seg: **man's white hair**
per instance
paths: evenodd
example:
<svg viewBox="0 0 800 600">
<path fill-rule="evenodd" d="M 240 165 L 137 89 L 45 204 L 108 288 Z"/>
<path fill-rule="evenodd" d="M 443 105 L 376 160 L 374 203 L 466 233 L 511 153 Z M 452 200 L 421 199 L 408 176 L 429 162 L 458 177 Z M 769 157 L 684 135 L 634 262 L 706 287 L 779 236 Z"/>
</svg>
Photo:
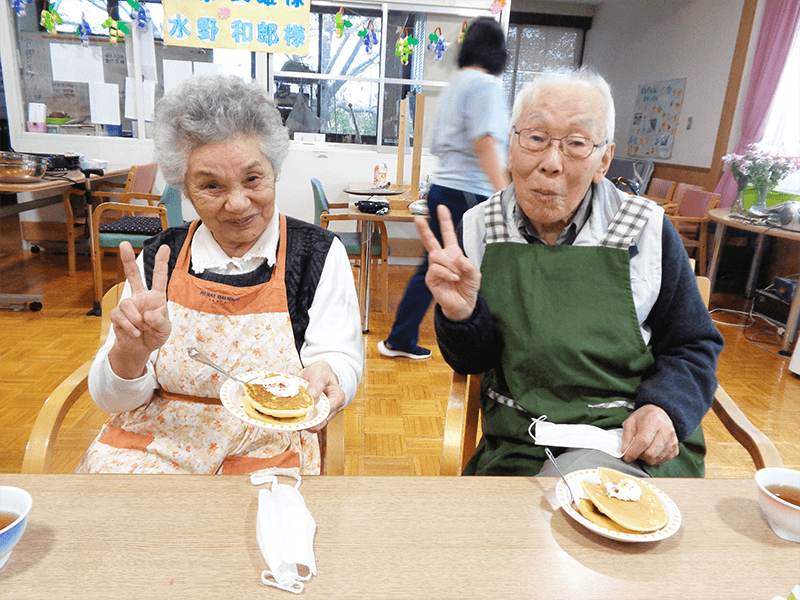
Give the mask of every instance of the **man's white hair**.
<svg viewBox="0 0 800 600">
<path fill-rule="evenodd" d="M 552 83 L 575 83 L 587 86 L 600 92 L 606 101 L 607 107 L 605 113 L 605 136 L 609 144 L 614 142 L 615 120 L 615 113 L 614 102 L 609 85 L 605 79 L 591 68 L 583 67 L 579 69 L 565 72 L 541 73 L 523 87 L 521 91 L 517 94 L 512 112 L 510 138 L 514 133 L 514 129 L 520 119 L 525 118 L 529 108 L 543 86 Z"/>
</svg>

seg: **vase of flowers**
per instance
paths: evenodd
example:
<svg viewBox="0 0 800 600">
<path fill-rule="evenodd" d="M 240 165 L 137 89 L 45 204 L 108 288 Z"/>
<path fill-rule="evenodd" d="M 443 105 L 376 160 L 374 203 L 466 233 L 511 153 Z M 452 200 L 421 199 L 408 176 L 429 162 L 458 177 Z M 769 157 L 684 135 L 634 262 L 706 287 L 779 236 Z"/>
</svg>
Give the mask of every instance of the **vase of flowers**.
<svg viewBox="0 0 800 600">
<path fill-rule="evenodd" d="M 757 193 L 757 202 L 750 208 L 755 212 L 764 212 L 767 207 L 767 197 L 769 193 L 784 177 L 800 168 L 800 159 L 774 155 L 765 150 L 758 144 L 750 144 L 744 155 L 729 154 L 723 157 L 724 164 L 730 167 L 737 184 L 738 191 L 737 198 L 731 208 L 731 212 L 744 212 L 742 197 L 744 190 L 748 184 L 752 185 Z"/>
</svg>

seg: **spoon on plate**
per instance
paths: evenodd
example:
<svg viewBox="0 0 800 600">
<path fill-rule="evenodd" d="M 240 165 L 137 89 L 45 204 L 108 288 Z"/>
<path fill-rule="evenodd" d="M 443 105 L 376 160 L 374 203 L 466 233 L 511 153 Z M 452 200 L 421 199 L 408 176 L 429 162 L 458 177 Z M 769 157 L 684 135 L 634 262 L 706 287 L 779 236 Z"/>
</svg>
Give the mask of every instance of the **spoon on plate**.
<svg viewBox="0 0 800 600">
<path fill-rule="evenodd" d="M 577 511 L 577 504 L 570 486 L 566 479 L 564 474 L 561 470 L 556 461 L 554 456 L 549 448 L 545 448 L 545 452 L 547 456 L 553 464 L 556 469 L 560 475 L 565 484 L 567 490 L 572 504 Z"/>
<path fill-rule="evenodd" d="M 196 361 L 211 367 L 235 382 L 239 383 L 254 394 L 258 394 L 259 390 L 262 389 L 262 386 L 245 382 L 239 379 L 213 362 L 213 361 L 193 346 L 187 350 L 188 356 Z"/>
</svg>

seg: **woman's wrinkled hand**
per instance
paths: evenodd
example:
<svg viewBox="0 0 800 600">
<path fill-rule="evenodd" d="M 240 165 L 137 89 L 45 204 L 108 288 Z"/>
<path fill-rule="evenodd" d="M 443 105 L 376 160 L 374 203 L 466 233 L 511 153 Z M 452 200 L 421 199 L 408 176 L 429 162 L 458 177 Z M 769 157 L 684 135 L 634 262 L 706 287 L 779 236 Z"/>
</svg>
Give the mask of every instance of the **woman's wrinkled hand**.
<svg viewBox="0 0 800 600">
<path fill-rule="evenodd" d="M 144 285 L 132 246 L 127 242 L 121 242 L 120 247 L 120 256 L 123 263 L 126 278 L 131 290 L 131 297 L 124 299 L 112 310 L 110 317 L 115 336 L 115 343 L 108 355 L 112 368 L 118 376 L 130 379 L 141 376 L 151 353 L 161 347 L 169 337 L 171 330 L 171 325 L 168 314 L 166 293 L 170 248 L 165 245 L 160 247 L 156 255 L 153 273 L 152 289 L 148 290 Z"/>
<path fill-rule="evenodd" d="M 325 421 L 310 429 L 310 431 L 321 431 L 327 424 L 338 412 L 344 408 L 346 399 L 345 394 L 339 384 L 338 377 L 326 361 L 318 361 L 305 368 L 300 375 L 304 379 L 309 382 L 307 390 L 310 395 L 317 401 L 323 392 L 328 399 L 331 407 L 330 413 Z"/>
<path fill-rule="evenodd" d="M 472 315 L 476 305 L 481 279 L 480 271 L 465 255 L 458 243 L 450 212 L 445 206 L 439 205 L 437 211 L 443 244 L 439 243 L 424 218 L 416 217 L 415 223 L 422 242 L 427 250 L 429 265 L 425 280 L 427 286 L 440 306 L 444 315 L 452 321 L 464 321 Z"/>
</svg>

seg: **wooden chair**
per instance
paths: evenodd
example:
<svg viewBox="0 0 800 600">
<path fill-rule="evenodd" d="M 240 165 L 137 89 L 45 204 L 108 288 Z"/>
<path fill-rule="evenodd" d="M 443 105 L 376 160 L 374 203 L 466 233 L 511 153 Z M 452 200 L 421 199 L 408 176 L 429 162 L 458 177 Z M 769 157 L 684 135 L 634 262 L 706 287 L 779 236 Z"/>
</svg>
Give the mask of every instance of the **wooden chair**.
<svg viewBox="0 0 800 600">
<path fill-rule="evenodd" d="M 21 469 L 21 473 L 49 473 L 53 451 L 60 428 L 69 410 L 88 390 L 88 378 L 89 370 L 94 358 L 88 360 L 63 381 L 48 397 L 38 414 L 27 444 Z M 330 475 L 344 475 L 344 447 L 343 416 L 337 415 L 320 435 L 320 443 L 322 458 L 322 473 Z M 102 317 L 100 339 L 98 348 L 105 344 L 110 328 L 110 312 L 118 303 L 123 290 L 124 283 L 117 283 L 105 294 L 102 301 Z"/>
<path fill-rule="evenodd" d="M 671 203 L 677 186 L 677 182 L 673 181 L 656 178 L 652 178 L 646 193 L 641 195 L 662 204 L 667 204 Z"/>
<path fill-rule="evenodd" d="M 454 372 L 447 407 L 441 458 L 441 469 L 440 474 L 449 476 L 460 475 L 465 465 L 474 453 L 478 441 L 481 375 L 464 375 Z M 748 451 L 757 469 L 768 467 L 783 467 L 783 462 L 776 447 L 769 438 L 753 425 L 721 386 L 718 386 L 712 406 L 713 411 L 733 437 Z M 707 306 L 710 293 L 710 281 L 705 277 L 698 277 L 698 286 Z"/>
<path fill-rule="evenodd" d="M 146 240 L 169 227 L 180 225 L 182 221 L 181 194 L 176 190 L 167 186 L 162 195 L 137 192 L 125 192 L 119 202 L 106 202 L 96 207 L 92 220 L 92 257 L 94 288 L 94 306 L 91 314 L 99 315 L 101 298 L 103 294 L 102 273 L 102 259 L 104 252 L 114 252 L 118 254 L 119 244 L 123 241 L 129 241 L 134 249 L 141 249 Z M 124 277 L 121 262 L 118 258 L 117 272 L 120 278 Z M 112 211 L 121 215 L 117 219 L 109 220 L 107 214 Z M 134 204 L 133 200 L 145 200 L 147 205 Z"/>
<path fill-rule="evenodd" d="M 381 312 L 388 312 L 388 257 L 391 253 L 391 248 L 388 244 L 388 235 L 384 222 L 376 221 L 375 226 L 376 231 L 373 236 L 371 254 L 371 260 L 380 268 L 377 288 L 379 291 Z M 315 206 L 315 224 L 327 229 L 330 221 L 353 221 L 345 214 L 331 213 L 331 209 L 348 209 L 348 203 L 329 203 L 321 183 L 315 178 L 311 178 L 311 182 Z M 337 232 L 336 233 L 344 244 L 349 258 L 358 265 L 361 255 L 361 236 L 360 231 L 352 232 Z"/>
<path fill-rule="evenodd" d="M 665 211 L 668 215 L 676 213 L 677 208 L 681 201 L 687 189 L 702 189 L 702 186 L 693 184 L 683 183 L 677 183 L 671 202 L 664 204 L 663 207 Z"/>
<path fill-rule="evenodd" d="M 76 239 L 78 235 L 91 235 L 91 228 L 92 208 L 86 202 L 86 191 L 70 189 L 65 191 L 62 196 L 67 226 L 69 276 L 76 276 Z M 92 206 L 96 206 L 100 202 L 104 202 L 111 198 L 122 199 L 125 193 L 136 192 L 151 193 L 154 185 L 158 169 L 156 163 L 150 163 L 145 165 L 131 167 L 125 184 L 108 181 L 100 181 L 98 189 L 91 191 Z M 73 204 L 73 196 L 81 196 L 85 209 Z"/>
<path fill-rule="evenodd" d="M 709 212 L 717 206 L 720 200 L 720 194 L 700 189 L 685 189 L 676 205 L 674 213 L 667 215 L 680 234 L 687 253 L 694 249 L 699 275 L 705 276 L 707 267 L 707 256 Z"/>
</svg>

